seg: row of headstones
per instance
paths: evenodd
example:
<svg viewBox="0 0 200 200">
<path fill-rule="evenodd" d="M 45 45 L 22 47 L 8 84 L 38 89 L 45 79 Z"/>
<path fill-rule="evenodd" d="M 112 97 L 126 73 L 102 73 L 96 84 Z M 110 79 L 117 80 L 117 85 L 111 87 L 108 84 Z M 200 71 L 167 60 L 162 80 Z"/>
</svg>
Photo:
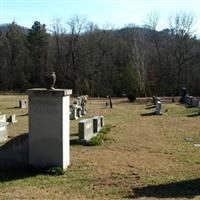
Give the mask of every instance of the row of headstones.
<svg viewBox="0 0 200 200">
<path fill-rule="evenodd" d="M 7 126 L 9 123 L 15 123 L 17 122 L 16 117 L 15 115 L 11 115 L 7 120 L 5 113 L 4 115 L 0 115 L 0 143 L 3 142 L 4 142 L 8 139 Z"/>
<path fill-rule="evenodd" d="M 75 120 L 87 114 L 86 104 L 87 102 L 87 95 L 83 96 L 85 95 L 78 97 L 77 98 L 71 106 L 70 104 L 70 120 Z"/>
<path fill-rule="evenodd" d="M 191 96 L 187 95 L 185 97 L 185 104 L 186 104 L 192 107 L 199 107 L 199 100 Z"/>
<path fill-rule="evenodd" d="M 93 137 L 97 135 L 104 125 L 104 117 L 102 116 L 96 116 L 92 118 L 89 118 L 79 121 L 79 141 L 88 141 Z"/>
<path fill-rule="evenodd" d="M 4 142 L 8 139 L 8 135 L 7 126 L 9 123 L 15 123 L 17 122 L 16 117 L 16 115 L 14 114 L 11 115 L 7 118 L 5 114 L 4 115 L 0 115 L 0 143 Z M 19 100 L 19 108 L 23 108 L 21 109 L 27 108 L 28 103 L 26 99 L 21 99 L 23 100 Z"/>
</svg>

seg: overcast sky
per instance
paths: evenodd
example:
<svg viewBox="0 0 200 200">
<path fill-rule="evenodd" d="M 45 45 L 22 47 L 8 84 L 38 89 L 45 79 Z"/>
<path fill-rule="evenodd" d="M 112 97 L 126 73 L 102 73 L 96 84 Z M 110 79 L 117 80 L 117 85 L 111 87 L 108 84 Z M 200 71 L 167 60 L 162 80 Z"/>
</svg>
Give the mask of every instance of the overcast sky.
<svg viewBox="0 0 200 200">
<path fill-rule="evenodd" d="M 53 18 L 60 18 L 64 21 L 67 21 L 71 16 L 76 15 L 84 16 L 89 20 L 94 22 L 102 26 L 108 24 L 116 25 L 114 27 L 122 27 L 125 25 L 133 23 L 133 24 L 142 25 L 145 23 L 148 14 L 152 12 L 156 12 L 160 17 L 160 23 L 159 28 L 161 29 L 167 27 L 167 21 L 169 16 L 174 14 L 180 11 L 192 12 L 196 17 L 196 29 L 200 35 L 200 23 L 199 19 L 200 7 L 200 0 L 0 0 L 0 23 L 9 23 L 13 21 L 23 26 L 30 28 L 35 20 L 39 21 L 46 24 L 48 28 L 49 28 Z"/>
</svg>

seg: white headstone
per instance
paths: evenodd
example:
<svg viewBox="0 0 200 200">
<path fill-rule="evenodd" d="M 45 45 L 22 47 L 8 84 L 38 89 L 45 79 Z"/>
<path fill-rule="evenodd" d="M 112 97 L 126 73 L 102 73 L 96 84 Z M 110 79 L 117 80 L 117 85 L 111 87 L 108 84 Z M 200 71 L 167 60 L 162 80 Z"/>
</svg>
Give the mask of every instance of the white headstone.
<svg viewBox="0 0 200 200">
<path fill-rule="evenodd" d="M 93 131 L 93 119 L 91 118 L 87 119 L 86 119 L 79 121 L 79 139 L 82 140 L 88 141 L 94 136 Z"/>
</svg>

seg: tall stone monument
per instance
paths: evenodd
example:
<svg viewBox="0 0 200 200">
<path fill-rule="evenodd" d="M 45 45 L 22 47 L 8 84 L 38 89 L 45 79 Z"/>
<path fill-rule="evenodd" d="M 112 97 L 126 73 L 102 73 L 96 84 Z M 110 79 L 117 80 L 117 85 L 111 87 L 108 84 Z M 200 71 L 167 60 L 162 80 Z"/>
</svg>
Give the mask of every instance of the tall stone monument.
<svg viewBox="0 0 200 200">
<path fill-rule="evenodd" d="M 65 169 L 69 166 L 70 162 L 70 142 L 69 115 L 69 111 L 70 95 L 72 94 L 72 90 L 62 89 L 54 89 L 55 80 L 48 80 L 49 85 L 47 89 L 42 88 L 28 89 L 27 92 L 29 96 L 29 163 L 32 167 L 37 168 L 46 168 L 58 166 Z M 56 73 L 51 77 L 54 79 Z"/>
</svg>

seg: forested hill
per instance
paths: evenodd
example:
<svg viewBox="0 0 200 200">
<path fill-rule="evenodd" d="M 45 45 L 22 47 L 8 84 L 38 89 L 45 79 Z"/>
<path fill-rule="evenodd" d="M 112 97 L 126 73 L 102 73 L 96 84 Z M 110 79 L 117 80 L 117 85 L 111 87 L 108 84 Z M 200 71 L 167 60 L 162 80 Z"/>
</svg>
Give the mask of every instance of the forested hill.
<svg viewBox="0 0 200 200">
<path fill-rule="evenodd" d="M 75 16 L 64 28 L 58 21 L 53 25 L 51 30 L 47 32 L 45 25 L 36 21 L 29 30 L 14 23 L 8 25 L 0 26 L 0 90 L 19 90 L 23 91 L 28 88 L 45 86 L 44 77 L 45 72 L 55 71 L 57 76 L 56 88 L 72 88 L 74 94 L 79 94 L 86 93 L 92 96 L 103 96 L 107 95 L 118 96 L 125 94 L 135 93 L 139 96 L 150 95 L 177 95 L 182 86 L 187 86 L 191 95 L 200 95 L 200 42 L 191 32 L 190 24 L 185 24 L 180 15 L 179 24 L 174 18 L 174 25 L 167 29 L 160 31 L 156 31 L 152 26 L 140 27 L 135 27 L 131 26 L 121 29 L 101 29 L 92 23 L 85 23 Z"/>
</svg>

